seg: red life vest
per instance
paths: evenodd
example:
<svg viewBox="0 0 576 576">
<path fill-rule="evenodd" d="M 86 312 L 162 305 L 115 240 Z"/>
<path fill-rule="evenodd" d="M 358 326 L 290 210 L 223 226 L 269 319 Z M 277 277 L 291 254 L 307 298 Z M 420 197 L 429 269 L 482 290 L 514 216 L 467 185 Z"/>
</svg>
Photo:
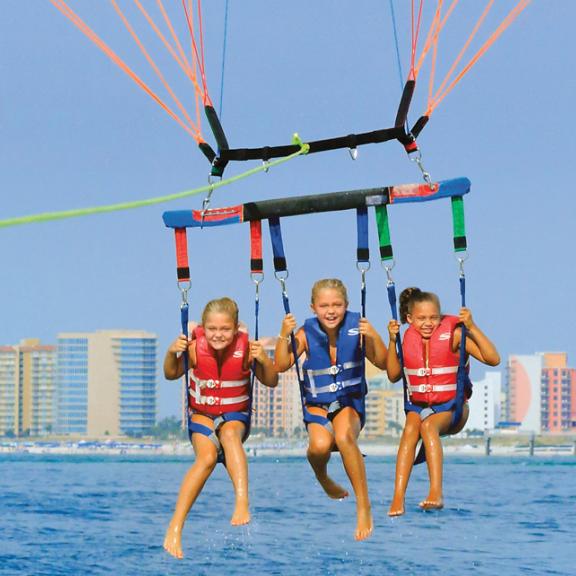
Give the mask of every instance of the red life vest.
<svg viewBox="0 0 576 576">
<path fill-rule="evenodd" d="M 196 366 L 192 372 L 189 389 L 189 407 L 199 411 L 213 415 L 220 415 L 224 413 L 245 411 L 249 409 L 250 401 L 250 370 L 244 367 L 245 358 L 248 354 L 248 334 L 244 332 L 238 332 L 231 344 L 225 349 L 222 363 L 219 368 L 215 352 L 208 343 L 202 327 L 197 327 L 194 331 L 194 336 L 196 343 Z"/>
<path fill-rule="evenodd" d="M 414 327 L 410 326 L 405 333 L 403 340 L 404 370 L 408 386 L 411 401 L 431 405 L 441 404 L 449 401 L 456 396 L 457 384 L 457 375 L 459 363 L 459 352 L 453 352 L 452 347 L 455 329 L 460 319 L 454 316 L 444 316 L 439 324 L 430 337 L 428 352 L 428 359 L 426 363 L 425 349 L 422 337 Z"/>
</svg>

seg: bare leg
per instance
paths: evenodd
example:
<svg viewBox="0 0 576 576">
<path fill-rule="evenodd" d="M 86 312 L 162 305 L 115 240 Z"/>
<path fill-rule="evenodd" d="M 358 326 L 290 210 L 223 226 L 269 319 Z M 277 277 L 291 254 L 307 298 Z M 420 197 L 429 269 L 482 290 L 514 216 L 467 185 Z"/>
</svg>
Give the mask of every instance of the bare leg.
<svg viewBox="0 0 576 576">
<path fill-rule="evenodd" d="M 319 424 L 312 423 L 308 425 L 309 443 L 307 454 L 308 460 L 314 472 L 317 479 L 324 490 L 329 497 L 335 499 L 342 499 L 349 495 L 347 490 L 335 482 L 328 476 L 327 467 L 334 444 L 334 437 L 326 428 Z M 326 416 L 326 410 L 316 407 L 307 407 L 312 414 Z"/>
<path fill-rule="evenodd" d="M 398 449 L 396 467 L 394 494 L 388 513 L 389 516 L 399 516 L 405 513 L 404 503 L 407 487 L 413 466 L 415 455 L 415 451 L 420 435 L 420 425 L 421 423 L 419 414 L 415 412 L 408 412 L 403 432 Z"/>
<path fill-rule="evenodd" d="M 235 508 L 230 523 L 233 525 L 243 525 L 250 522 L 248 486 L 248 470 L 246 454 L 242 442 L 245 431 L 245 426 L 242 422 L 236 421 L 231 421 L 223 424 L 219 432 L 219 439 L 222 445 L 226 458 L 226 467 L 233 484 L 235 493 Z"/>
<path fill-rule="evenodd" d="M 443 508 L 443 449 L 440 437 L 447 434 L 450 427 L 452 416 L 452 412 L 441 412 L 443 413 L 434 414 L 425 419 L 421 425 L 421 430 L 422 438 L 426 448 L 427 463 L 430 481 L 430 489 L 427 498 L 420 503 L 420 507 L 427 510 Z M 457 428 L 451 433 L 455 433 L 463 428 L 467 420 L 469 412 L 468 406 L 466 404 L 462 418 Z"/>
<path fill-rule="evenodd" d="M 369 498 L 364 460 L 357 443 L 357 439 L 361 429 L 360 417 L 353 408 L 345 407 L 335 416 L 333 423 L 335 434 L 335 440 L 341 455 L 345 469 L 350 480 L 356 497 L 357 505 L 357 526 L 355 534 L 355 540 L 363 540 L 371 536 L 373 525 L 370 502 Z"/>
<path fill-rule="evenodd" d="M 192 440 L 196 458 L 194 463 L 183 479 L 173 515 L 165 535 L 163 546 L 168 553 L 177 558 L 183 558 L 181 541 L 183 526 L 190 509 L 200 493 L 205 483 L 217 464 L 217 452 L 213 443 L 206 437 L 200 434 L 194 434 Z M 207 426 L 211 425 L 211 419 L 195 414 L 194 420 Z"/>
</svg>

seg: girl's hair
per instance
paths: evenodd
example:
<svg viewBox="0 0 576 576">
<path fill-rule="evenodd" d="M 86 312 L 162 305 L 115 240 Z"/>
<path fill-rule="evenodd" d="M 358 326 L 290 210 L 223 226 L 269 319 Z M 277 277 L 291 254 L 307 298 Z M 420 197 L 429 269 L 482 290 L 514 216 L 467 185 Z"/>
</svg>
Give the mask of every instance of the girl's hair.
<svg viewBox="0 0 576 576">
<path fill-rule="evenodd" d="M 313 305 L 320 291 L 326 289 L 332 289 L 338 291 L 345 302 L 348 306 L 348 300 L 347 291 L 345 286 L 340 279 L 331 278 L 329 279 L 325 279 L 319 280 L 313 285 L 311 293 L 311 302 Z"/>
<path fill-rule="evenodd" d="M 233 321 L 236 327 L 238 324 L 238 307 L 235 301 L 227 297 L 222 297 L 224 298 L 215 299 L 208 302 L 205 307 L 202 314 L 202 326 L 206 323 L 209 314 L 214 313 L 220 313 L 228 315 Z"/>
<path fill-rule="evenodd" d="M 425 292 L 416 287 L 409 287 L 402 291 L 399 298 L 399 310 L 400 320 L 403 324 L 407 322 L 407 315 L 411 314 L 414 304 L 424 302 L 431 302 L 435 304 L 440 312 L 441 307 L 439 299 L 437 295 L 431 292 Z"/>
</svg>

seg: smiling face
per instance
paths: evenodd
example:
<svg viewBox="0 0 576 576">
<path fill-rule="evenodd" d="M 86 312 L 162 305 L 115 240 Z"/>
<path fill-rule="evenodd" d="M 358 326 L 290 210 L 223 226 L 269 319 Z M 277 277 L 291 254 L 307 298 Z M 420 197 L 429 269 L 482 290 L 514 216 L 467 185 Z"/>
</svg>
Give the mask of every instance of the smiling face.
<svg viewBox="0 0 576 576">
<path fill-rule="evenodd" d="M 419 334 L 425 339 L 429 339 L 434 331 L 440 323 L 441 319 L 441 314 L 438 306 L 435 302 L 429 301 L 424 301 L 420 302 L 415 302 L 412 306 L 411 312 L 407 314 L 407 320 L 410 325 L 414 327 Z"/>
<path fill-rule="evenodd" d="M 217 351 L 221 351 L 225 349 L 232 343 L 237 332 L 237 324 L 229 314 L 221 312 L 211 312 L 206 315 L 203 326 L 206 339 L 210 347 Z"/>
<path fill-rule="evenodd" d="M 317 317 L 320 324 L 324 330 L 329 331 L 337 329 L 343 320 L 347 309 L 347 302 L 341 291 L 333 288 L 324 288 L 317 291 L 310 307 Z"/>
</svg>

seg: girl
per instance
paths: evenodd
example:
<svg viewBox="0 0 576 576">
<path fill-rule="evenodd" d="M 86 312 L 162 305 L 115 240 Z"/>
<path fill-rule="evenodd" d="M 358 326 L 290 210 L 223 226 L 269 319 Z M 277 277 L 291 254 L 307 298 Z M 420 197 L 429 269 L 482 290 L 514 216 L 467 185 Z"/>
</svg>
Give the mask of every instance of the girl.
<svg viewBox="0 0 576 576">
<path fill-rule="evenodd" d="M 404 367 L 400 365 L 395 345 L 401 325 L 395 320 L 391 320 L 388 327 L 390 339 L 387 360 L 387 370 L 390 381 L 395 382 L 401 378 L 403 368 L 406 375 L 411 403 L 423 408 L 421 412 L 407 411 L 405 425 L 398 450 L 394 496 L 389 511 L 390 516 L 404 515 L 404 497 L 413 465 L 416 445 L 421 437 L 425 448 L 430 484 L 429 495 L 419 504 L 422 509 L 441 509 L 443 505 L 442 482 L 442 448 L 440 436 L 458 433 L 466 423 L 469 412 L 466 404 L 460 421 L 451 429 L 452 410 L 435 412 L 434 408 L 452 400 L 456 395 L 456 379 L 459 362 L 459 347 L 462 333 L 459 324 L 467 328 L 466 352 L 484 364 L 495 366 L 499 364 L 500 357 L 495 347 L 474 322 L 470 310 L 466 308 L 461 309 L 458 317 L 441 315 L 439 299 L 435 294 L 421 291 L 417 288 L 407 288 L 400 294 L 400 320 L 410 325 L 403 338 Z"/>
<path fill-rule="evenodd" d="M 336 499 L 347 497 L 349 493 L 328 476 L 327 466 L 332 450 L 337 448 L 341 454 L 346 472 L 351 482 L 357 501 L 357 526 L 355 534 L 356 540 L 363 540 L 371 534 L 373 525 L 363 457 L 357 445 L 357 438 L 364 424 L 364 399 L 366 388 L 361 341 L 363 337 L 367 358 L 378 367 L 385 369 L 386 346 L 369 322 L 357 313 L 347 311 L 348 299 L 345 286 L 337 278 L 317 281 L 312 288 L 311 308 L 316 317 L 308 319 L 295 335 L 297 358 L 305 351 L 306 359 L 303 365 L 304 380 L 303 386 L 304 419 L 309 435 L 308 459 L 320 484 L 329 497 Z M 296 327 L 296 320 L 291 313 L 284 318 L 275 351 L 275 365 L 280 372 L 288 370 L 295 362 L 290 342 L 290 335 Z"/>
<path fill-rule="evenodd" d="M 231 524 L 240 525 L 250 522 L 248 494 L 248 475 L 246 455 L 242 444 L 247 436 L 250 419 L 250 363 L 255 360 L 255 375 L 265 386 L 274 387 L 278 384 L 278 374 L 260 342 L 249 342 L 247 333 L 238 330 L 238 308 L 235 302 L 228 298 L 209 301 L 203 312 L 201 326 L 196 328 L 190 340 L 183 333 L 170 346 L 165 356 L 164 367 L 165 377 L 170 380 L 180 378 L 184 373 L 183 354 L 188 353 L 191 376 L 188 404 L 191 423 L 189 433 L 196 457 L 195 461 L 182 482 L 174 513 L 165 536 L 164 549 L 177 558 L 182 558 L 181 534 L 188 513 L 221 456 L 225 456 L 225 465 L 234 486 L 236 502 Z"/>
</svg>

